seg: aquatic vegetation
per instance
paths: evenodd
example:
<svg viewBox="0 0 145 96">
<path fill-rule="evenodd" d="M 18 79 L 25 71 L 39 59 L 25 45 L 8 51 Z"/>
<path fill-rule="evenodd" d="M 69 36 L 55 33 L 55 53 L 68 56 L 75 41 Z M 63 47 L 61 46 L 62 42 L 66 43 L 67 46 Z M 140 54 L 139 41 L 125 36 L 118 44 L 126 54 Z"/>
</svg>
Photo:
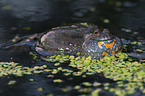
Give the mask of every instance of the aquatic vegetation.
<svg viewBox="0 0 145 96">
<path fill-rule="evenodd" d="M 138 61 L 134 61 L 130 58 L 128 56 L 126 53 L 121 53 L 121 52 L 117 54 L 112 56 L 106 55 L 104 58 L 100 59 L 91 59 L 90 55 L 88 58 L 84 57 L 77 56 L 77 57 L 70 55 L 72 56 L 65 55 L 63 54 L 60 56 L 59 57 L 63 58 L 64 55 L 65 59 L 70 60 L 70 62 L 69 66 L 79 69 L 79 71 L 77 72 L 73 72 L 71 73 L 75 76 L 80 76 L 84 73 L 87 75 L 92 75 L 98 73 L 103 73 L 102 75 L 106 78 L 108 78 L 113 80 L 117 83 L 116 84 L 114 87 L 110 87 L 110 84 L 112 83 L 104 83 L 106 84 L 100 83 L 92 84 L 89 82 L 83 82 L 82 85 L 87 86 L 92 86 L 96 87 L 92 93 L 92 96 L 96 96 L 101 90 L 105 90 L 110 92 L 114 92 L 116 95 L 120 96 L 124 96 L 127 94 L 131 94 L 135 93 L 136 90 L 140 90 L 143 93 L 145 93 L 145 89 L 143 85 L 143 82 L 145 82 L 145 72 L 143 69 L 143 65 L 145 65 L 145 63 L 142 63 Z M 58 56 L 53 56 L 51 57 L 50 57 L 53 62 L 59 62 L 59 59 L 55 57 L 57 57 Z M 97 87 L 101 85 L 104 86 L 104 89 L 97 88 Z M 83 89 L 79 87 L 81 86 L 75 86 L 75 89 Z M 49 59 L 45 59 L 49 61 L 51 60 Z M 51 58 L 53 57 L 53 59 Z"/>
<path fill-rule="evenodd" d="M 36 81 L 33 79 L 29 79 L 29 81 L 34 82 L 32 81 Z"/>
<path fill-rule="evenodd" d="M 53 82 L 58 83 L 60 83 L 64 81 L 60 79 L 59 79 L 54 79 Z"/>
<path fill-rule="evenodd" d="M 110 79 L 114 81 L 113 83 L 109 82 L 105 83 L 101 83 L 96 81 L 94 82 L 90 82 L 86 81 L 74 86 L 73 89 L 61 88 L 62 92 L 67 92 L 71 90 L 75 90 L 81 93 L 85 93 L 90 94 L 90 92 L 92 96 L 99 96 L 99 93 L 104 91 L 109 92 L 112 94 L 116 94 L 118 96 L 124 96 L 127 94 L 132 94 L 136 92 L 136 90 L 139 90 L 141 94 L 144 94 L 145 92 L 144 81 L 145 83 L 145 63 L 139 61 L 135 61 L 129 57 L 126 53 L 121 53 L 121 52 L 117 54 L 112 56 L 108 55 L 101 59 L 93 59 L 92 60 L 90 56 L 87 57 L 79 56 L 80 55 L 78 52 L 78 56 L 68 55 L 66 55 L 62 53 L 58 55 L 50 56 L 49 57 L 43 59 L 49 62 L 54 62 L 54 66 L 57 67 L 53 69 L 48 67 L 48 65 L 37 66 L 31 67 L 33 68 L 20 66 L 18 63 L 10 62 L 0 62 L 0 76 L 13 75 L 19 76 L 28 75 L 35 73 L 36 74 L 44 72 L 48 72 L 49 73 L 46 77 L 51 78 L 54 80 L 51 82 L 57 83 L 57 84 L 65 82 L 66 81 L 58 77 L 55 79 L 52 78 L 60 72 L 65 76 L 70 76 L 86 78 L 88 76 L 99 74 L 98 76 L 103 77 Z M 64 68 L 60 66 L 63 64 L 68 64 L 67 68 Z M 30 79 L 30 82 L 34 81 L 34 79 Z M 73 68 L 77 69 L 79 69 L 74 71 Z M 41 91 L 41 87 L 40 90 L 38 89 L 36 90 L 40 91 Z M 69 67 L 71 69 L 67 69 Z"/>
<path fill-rule="evenodd" d="M 12 62 L 0 62 L 0 77 L 6 76 L 9 75 L 14 75 L 18 76 L 29 75 L 35 73 L 39 73 L 43 72 L 43 71 L 47 66 L 46 65 L 38 66 L 32 67 L 34 68 L 20 66 L 18 63 Z"/>
<path fill-rule="evenodd" d="M 54 62 L 58 61 L 58 62 L 62 63 L 69 60 L 69 55 L 64 55 L 66 54 L 62 53 L 59 55 L 48 56 L 47 58 L 43 58 L 47 61 Z"/>
<path fill-rule="evenodd" d="M 10 80 L 8 83 L 8 85 L 13 85 L 17 82 L 14 80 Z"/>
<path fill-rule="evenodd" d="M 45 96 L 55 96 L 52 94 L 48 94 Z"/>
<path fill-rule="evenodd" d="M 44 89 L 40 87 L 41 88 L 37 88 L 37 91 L 41 92 L 41 91 L 45 90 Z"/>
<path fill-rule="evenodd" d="M 100 93 L 101 89 L 96 89 L 96 90 L 92 92 L 91 96 L 99 96 L 99 91 Z"/>
</svg>

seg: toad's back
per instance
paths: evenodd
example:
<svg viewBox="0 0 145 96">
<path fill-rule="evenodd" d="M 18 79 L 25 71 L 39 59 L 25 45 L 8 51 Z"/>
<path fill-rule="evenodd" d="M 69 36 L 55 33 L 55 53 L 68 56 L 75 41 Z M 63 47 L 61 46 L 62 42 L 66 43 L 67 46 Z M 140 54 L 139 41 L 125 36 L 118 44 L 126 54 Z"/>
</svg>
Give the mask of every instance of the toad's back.
<svg viewBox="0 0 145 96">
<path fill-rule="evenodd" d="M 84 41 L 84 35 L 86 34 L 93 33 L 96 28 L 97 30 L 97 26 L 91 24 L 81 23 L 79 24 L 75 24 L 70 26 L 66 26 L 58 27 L 53 28 L 47 32 L 43 35 L 42 35 L 38 45 L 40 47 L 46 50 L 53 50 L 67 52 L 78 52 L 80 49 Z"/>
</svg>

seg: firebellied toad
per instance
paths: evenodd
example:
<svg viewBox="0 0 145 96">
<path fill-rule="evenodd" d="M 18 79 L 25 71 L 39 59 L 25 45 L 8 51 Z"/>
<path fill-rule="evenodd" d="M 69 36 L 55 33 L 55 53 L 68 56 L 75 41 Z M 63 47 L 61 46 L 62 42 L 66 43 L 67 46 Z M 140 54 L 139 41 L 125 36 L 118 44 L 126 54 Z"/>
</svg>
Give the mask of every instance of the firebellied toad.
<svg viewBox="0 0 145 96">
<path fill-rule="evenodd" d="M 122 43 L 120 39 L 116 36 L 112 35 L 108 30 L 109 29 L 102 29 L 97 26 L 92 24 L 83 23 L 80 23 L 76 24 L 72 24 L 74 25 L 56 27 L 49 30 L 42 35 L 41 35 L 40 39 L 37 43 L 35 48 L 38 53 L 45 56 L 53 54 L 57 54 L 62 52 L 65 53 L 76 54 L 77 52 L 81 52 L 81 55 L 90 56 L 93 58 L 100 58 L 107 54 L 112 55 L 122 50 Z"/>
</svg>

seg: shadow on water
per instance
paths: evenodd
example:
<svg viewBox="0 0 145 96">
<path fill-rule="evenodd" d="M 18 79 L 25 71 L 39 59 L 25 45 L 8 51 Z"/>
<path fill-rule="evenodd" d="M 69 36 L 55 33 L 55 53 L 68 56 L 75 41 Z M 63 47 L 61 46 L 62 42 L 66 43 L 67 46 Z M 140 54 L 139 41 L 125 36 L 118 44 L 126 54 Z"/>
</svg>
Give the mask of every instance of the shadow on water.
<svg viewBox="0 0 145 96">
<path fill-rule="evenodd" d="M 109 28 L 111 33 L 121 38 L 124 44 L 127 45 L 124 50 L 126 50 L 135 57 L 139 59 L 145 59 L 144 54 L 145 56 L 145 47 L 144 20 L 145 15 L 144 10 L 145 8 L 143 0 L 133 0 L 132 2 L 128 0 L 116 0 L 118 1 L 112 0 L 42 0 L 34 0 L 36 1 L 30 0 L 1 0 L 0 3 L 0 43 L 4 43 L 9 41 L 17 36 L 21 37 L 27 35 L 44 32 L 44 31 L 57 26 L 73 23 L 87 22 L 95 24 L 103 27 L 104 28 Z M 23 96 L 44 96 L 52 93 L 56 96 L 60 95 L 61 96 L 66 96 L 79 95 L 83 93 L 77 91 L 73 89 L 75 85 L 81 85 L 82 82 L 108 82 L 115 83 L 113 80 L 107 79 L 103 77 L 98 74 L 84 78 L 80 77 L 70 76 L 66 77 L 60 72 L 51 77 L 49 73 L 45 73 L 30 75 L 26 75 L 22 77 L 10 76 L 1 77 L 0 80 L 1 84 L 0 91 L 0 96 L 16 96 L 14 95 Z M 0 49 L 0 61 L 6 61 L 11 62 L 11 61 L 20 63 L 23 66 L 27 66 L 31 67 L 37 65 L 44 65 L 42 64 L 52 65 L 50 68 L 54 67 L 51 63 L 45 62 L 42 60 L 33 60 L 33 57 L 29 55 L 32 45 L 18 46 L 13 46 L 9 48 L 4 49 Z M 57 78 L 64 79 L 63 83 L 56 84 L 52 81 Z M 8 85 L 8 81 L 15 80 L 18 82 L 14 85 Z M 111 96 L 115 94 L 105 92 L 100 94 L 103 96 L 107 96 L 105 95 Z M 66 88 L 73 91 L 66 92 L 62 92 L 62 88 Z M 43 88 L 43 91 L 37 91 L 37 88 Z M 29 79 L 34 79 L 33 83 Z M 141 53 L 138 49 L 142 49 Z M 88 91 L 87 96 L 90 92 Z M 46 77 L 49 75 L 50 77 Z M 102 86 L 99 87 L 102 88 Z"/>
</svg>

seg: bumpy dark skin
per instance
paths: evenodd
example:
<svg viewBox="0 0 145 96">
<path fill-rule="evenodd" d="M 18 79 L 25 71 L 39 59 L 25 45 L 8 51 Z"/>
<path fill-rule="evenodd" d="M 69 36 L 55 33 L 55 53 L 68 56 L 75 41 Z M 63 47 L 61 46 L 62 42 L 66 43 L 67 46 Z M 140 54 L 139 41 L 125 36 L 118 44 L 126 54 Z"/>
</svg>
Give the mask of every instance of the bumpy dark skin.
<svg viewBox="0 0 145 96">
<path fill-rule="evenodd" d="M 52 29 L 47 31 L 46 33 L 42 35 L 38 43 L 37 42 L 36 50 L 39 54 L 44 55 L 48 55 L 57 54 L 61 52 L 73 54 L 75 54 L 80 51 L 82 55 L 89 56 L 90 56 L 93 58 L 100 58 L 107 54 L 111 54 L 110 55 L 114 54 L 119 51 L 122 50 L 122 44 L 121 40 L 117 37 L 111 34 L 110 33 L 107 29 L 102 30 L 95 25 L 84 23 L 78 23 L 80 24 L 76 24 L 68 26 L 64 26 L 52 28 Z"/>
<path fill-rule="evenodd" d="M 49 30 L 41 36 L 39 41 L 36 47 L 36 51 L 40 54 L 45 56 L 50 55 L 57 54 L 61 52 L 73 54 L 75 54 L 80 51 L 81 51 L 82 45 L 85 40 L 84 39 L 84 34 L 89 34 L 94 32 L 94 31 L 99 27 L 91 24 L 82 23 L 78 23 L 80 24 L 76 24 L 68 26 L 62 26 L 53 28 L 50 30 Z"/>
<path fill-rule="evenodd" d="M 83 52 L 84 55 L 87 56 L 91 56 L 92 58 L 96 58 L 96 59 L 104 57 L 104 55 L 110 54 L 108 55 L 113 55 L 118 52 L 122 50 L 123 48 L 121 40 L 117 37 L 113 35 L 106 29 L 102 30 L 96 29 L 94 32 L 94 34 L 89 34 L 89 36 L 87 36 L 87 38 L 84 42 L 82 46 Z"/>
</svg>

